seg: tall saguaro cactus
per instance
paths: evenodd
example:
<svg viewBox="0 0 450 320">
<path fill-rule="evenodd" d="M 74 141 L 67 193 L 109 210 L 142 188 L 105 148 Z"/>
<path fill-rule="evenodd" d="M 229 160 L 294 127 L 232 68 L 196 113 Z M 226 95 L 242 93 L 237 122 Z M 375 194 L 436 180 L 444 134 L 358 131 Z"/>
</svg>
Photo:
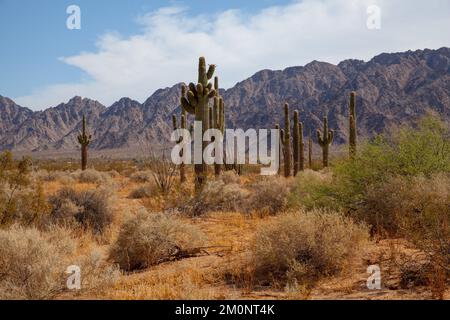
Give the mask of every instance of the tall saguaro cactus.
<svg viewBox="0 0 450 320">
<path fill-rule="evenodd" d="M 299 141 L 298 145 L 299 151 L 299 169 L 300 171 L 304 171 L 305 167 L 304 147 L 303 130 L 303 123 L 299 121 Z"/>
<path fill-rule="evenodd" d="M 294 117 L 293 122 L 294 120 L 293 131 L 293 157 L 294 161 L 293 166 L 293 175 L 296 176 L 299 170 L 300 164 L 299 165 L 300 157 L 300 138 L 299 117 L 299 113 L 296 109 L 294 112 Z"/>
<path fill-rule="evenodd" d="M 281 131 L 281 140 L 283 145 L 284 163 L 284 176 L 287 177 L 291 176 L 291 159 L 292 155 L 291 148 L 290 123 L 289 114 L 289 107 L 288 103 L 285 103 L 284 108 L 285 122 L 285 126 L 284 130 Z"/>
<path fill-rule="evenodd" d="M 210 109 L 211 114 L 210 115 L 210 127 L 219 130 L 223 136 L 225 128 L 224 104 L 223 98 L 219 95 L 219 80 L 217 76 L 214 79 L 214 86 L 215 92 L 214 103 L 212 109 Z M 214 166 L 216 176 L 220 176 L 222 169 L 222 165 L 219 163 L 215 163 Z"/>
<path fill-rule="evenodd" d="M 215 65 L 210 65 L 208 69 L 206 67 L 206 62 L 204 57 L 199 57 L 198 78 L 198 82 L 196 86 L 193 82 L 189 84 L 189 89 L 186 94 L 183 94 L 180 100 L 182 107 L 188 113 L 195 115 L 195 121 L 202 122 L 202 136 L 208 130 L 209 114 L 209 108 L 208 104 L 210 99 L 214 98 L 216 94 L 214 89 L 209 81 L 213 77 L 215 70 Z M 207 180 L 207 165 L 203 158 L 203 151 L 207 146 L 207 142 L 202 141 L 202 164 L 195 164 L 195 186 L 196 192 L 199 192 Z"/>
<path fill-rule="evenodd" d="M 313 142 L 312 140 L 311 129 L 309 133 L 308 144 L 308 165 L 309 169 L 312 169 L 312 164 L 313 146 Z"/>
<path fill-rule="evenodd" d="M 183 162 L 179 165 L 180 179 L 180 183 L 184 183 L 186 181 L 185 166 L 184 162 Z M 185 110 L 183 110 L 182 113 L 180 121 L 180 128 L 182 129 L 186 129 L 186 122 L 187 114 Z M 173 129 L 175 130 L 179 129 L 178 127 L 176 115 L 173 115 L 172 118 L 173 125 Z M 177 142 L 177 144 L 181 143 L 182 141 L 182 137 L 180 137 Z M 182 151 L 181 149 L 180 154 L 182 157 L 183 149 Z"/>
<path fill-rule="evenodd" d="M 334 131 L 328 129 L 328 121 L 327 117 L 323 117 L 323 135 L 320 130 L 317 130 L 317 132 L 318 142 L 322 149 L 323 159 L 323 167 L 328 167 L 329 147 L 332 144 L 334 136 Z"/>
<path fill-rule="evenodd" d="M 284 131 L 282 128 L 280 131 L 280 128 L 279 124 L 276 124 L 275 127 L 276 130 L 279 130 L 279 140 L 278 160 L 278 167 L 277 174 L 280 175 L 281 173 L 281 155 L 283 151 L 282 148 L 282 134 L 284 137 Z"/>
<path fill-rule="evenodd" d="M 77 136 L 79 144 L 80 142 L 81 148 L 81 169 L 84 171 L 87 167 L 88 147 L 91 141 L 91 135 L 87 132 L 86 127 L 86 119 L 85 115 L 83 115 L 82 126 L 82 132 Z"/>
<path fill-rule="evenodd" d="M 351 92 L 350 96 L 349 113 L 349 154 L 351 159 L 355 158 L 356 152 L 356 141 L 357 137 L 356 120 L 356 94 L 355 92 Z"/>
</svg>

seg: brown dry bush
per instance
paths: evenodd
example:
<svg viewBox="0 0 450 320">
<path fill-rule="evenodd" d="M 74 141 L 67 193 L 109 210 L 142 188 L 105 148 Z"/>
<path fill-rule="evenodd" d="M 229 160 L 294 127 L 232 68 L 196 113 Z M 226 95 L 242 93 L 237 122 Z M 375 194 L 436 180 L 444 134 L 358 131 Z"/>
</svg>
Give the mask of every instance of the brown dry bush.
<svg viewBox="0 0 450 320">
<path fill-rule="evenodd" d="M 178 219 L 163 213 L 149 213 L 145 210 L 142 210 L 134 217 L 125 222 L 121 228 L 118 238 L 111 248 L 110 253 L 110 259 L 119 265 L 121 269 L 128 271 L 143 269 L 148 267 L 168 260 L 182 250 L 189 250 L 204 245 L 204 237 L 201 231 L 195 226 L 186 223 Z"/>
<path fill-rule="evenodd" d="M 78 170 L 72 173 L 71 174 L 72 177 L 77 180 L 81 183 L 90 183 L 102 185 L 107 184 L 111 184 L 112 180 L 111 175 L 105 172 L 100 172 L 94 169 L 87 169 L 83 171 L 82 170 Z"/>
<path fill-rule="evenodd" d="M 149 170 L 146 170 L 142 171 L 137 171 L 133 173 L 130 177 L 131 180 L 138 183 L 143 183 L 152 182 L 153 180 L 153 175 L 151 171 Z"/>
<path fill-rule="evenodd" d="M 0 299 L 52 299 L 67 291 L 66 281 L 69 275 L 65 274 L 68 267 L 75 264 L 81 268 L 81 288 L 83 292 L 90 290 L 97 291 L 113 283 L 118 273 L 110 266 L 106 266 L 101 256 L 95 253 L 85 256 L 76 256 L 75 247 L 76 241 L 70 238 L 68 230 L 58 228 L 54 228 L 45 233 L 33 228 L 28 229 L 15 225 L 8 230 L 0 230 Z"/>
<path fill-rule="evenodd" d="M 416 177 L 393 177 L 384 183 L 371 188 L 363 209 L 359 213 L 360 217 L 375 226 L 377 231 L 381 230 L 390 235 L 403 237 L 412 243 L 417 248 L 426 254 L 428 262 L 432 267 L 429 273 L 431 287 L 435 297 L 442 297 L 445 290 L 445 284 L 450 275 L 450 176 L 445 174 L 438 174 L 427 178 L 422 176 Z"/>
<path fill-rule="evenodd" d="M 210 212 L 225 211 L 240 211 L 242 208 L 248 192 L 239 185 L 237 184 L 226 184 L 221 180 L 217 180 L 213 181 L 208 181 L 199 194 L 187 201 L 185 205 L 181 207 L 181 211 L 193 216 L 199 216 Z"/>
<path fill-rule="evenodd" d="M 266 177 L 250 185 L 251 194 L 246 201 L 246 207 L 248 212 L 255 212 L 261 215 L 269 214 L 272 215 L 276 214 L 285 210 L 287 206 L 290 189 L 289 182 L 282 178 L 276 177 Z"/>
<path fill-rule="evenodd" d="M 103 233 L 106 228 L 112 223 L 113 215 L 111 207 L 111 191 L 107 189 L 77 191 L 68 187 L 64 187 L 54 195 L 50 197 L 49 201 L 52 206 L 52 210 L 49 217 L 50 222 L 70 226 L 80 226 L 85 229 L 90 229 L 97 233 Z"/>
<path fill-rule="evenodd" d="M 355 223 L 352 219 L 337 212 L 318 210 L 307 212 L 292 212 L 279 215 L 259 227 L 256 233 L 253 248 L 254 275 L 256 280 L 263 280 L 271 282 L 281 281 L 282 283 L 297 284 L 308 287 L 321 277 L 335 275 L 342 271 L 352 260 L 356 256 L 360 253 L 363 245 L 368 238 L 367 226 Z"/>
<path fill-rule="evenodd" d="M 220 178 L 225 184 L 240 184 L 240 176 L 233 170 L 229 170 L 231 171 L 227 171 L 223 172 Z"/>
<path fill-rule="evenodd" d="M 138 199 L 147 198 L 157 193 L 157 190 L 150 184 L 145 184 L 147 185 L 140 186 L 134 189 L 130 192 L 129 198 L 134 199 Z"/>
</svg>

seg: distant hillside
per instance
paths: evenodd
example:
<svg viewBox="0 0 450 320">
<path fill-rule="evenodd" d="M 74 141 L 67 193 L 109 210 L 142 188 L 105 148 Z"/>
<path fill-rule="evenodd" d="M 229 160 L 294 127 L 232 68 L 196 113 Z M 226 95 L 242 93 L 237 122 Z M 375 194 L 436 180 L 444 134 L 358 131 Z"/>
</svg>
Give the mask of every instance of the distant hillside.
<svg viewBox="0 0 450 320">
<path fill-rule="evenodd" d="M 347 138 L 347 105 L 350 91 L 357 91 L 358 123 L 359 135 L 370 136 L 381 132 L 387 127 L 414 120 L 430 110 L 437 112 L 450 123 L 450 47 L 436 50 L 421 50 L 398 53 L 383 53 L 366 62 L 357 60 L 345 60 L 337 65 L 314 61 L 302 67 L 291 67 L 281 71 L 261 70 L 251 77 L 222 92 L 226 104 L 228 128 L 273 128 L 275 123 L 282 122 L 282 107 L 284 102 L 289 102 L 292 110 L 298 109 L 305 126 L 305 134 L 320 127 L 322 116 L 328 115 L 331 127 L 336 130 L 336 141 L 343 144 Z M 0 96 L 0 145 L 2 149 L 13 149 L 19 151 L 69 151 L 78 149 L 76 138 L 83 112 L 87 115 L 88 123 L 94 138 L 91 148 L 96 150 L 137 149 L 144 144 L 157 146 L 167 141 L 170 136 L 172 113 L 180 113 L 179 100 L 181 84 L 158 90 L 142 104 L 129 98 L 123 98 L 108 108 L 96 101 L 74 97 L 69 102 L 36 113 L 16 104 L 10 99 Z"/>
</svg>

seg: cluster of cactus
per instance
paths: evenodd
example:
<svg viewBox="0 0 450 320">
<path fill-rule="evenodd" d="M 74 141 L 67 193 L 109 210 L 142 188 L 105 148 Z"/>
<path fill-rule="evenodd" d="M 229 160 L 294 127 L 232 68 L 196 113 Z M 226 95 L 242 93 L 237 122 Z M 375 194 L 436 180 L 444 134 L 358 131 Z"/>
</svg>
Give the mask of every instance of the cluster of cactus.
<svg viewBox="0 0 450 320">
<path fill-rule="evenodd" d="M 216 97 L 216 91 L 212 84 L 208 81 L 213 77 L 215 70 L 215 65 L 210 65 L 208 69 L 206 67 L 206 62 L 204 57 L 199 57 L 198 79 L 197 85 L 190 83 L 187 91 L 185 87 L 182 90 L 182 96 L 180 100 L 182 108 L 188 113 L 195 115 L 195 121 L 202 122 L 202 136 L 209 128 L 209 100 Z M 202 164 L 194 164 L 195 174 L 195 188 L 198 193 L 206 183 L 207 181 L 208 166 L 202 158 Z M 202 144 L 202 153 L 207 146 L 207 142 L 203 141 Z"/>
<path fill-rule="evenodd" d="M 87 166 L 88 151 L 88 147 L 91 141 L 91 135 L 87 132 L 86 127 L 86 119 L 85 115 L 83 115 L 82 124 L 82 132 L 77 136 L 79 144 L 80 142 L 81 148 L 81 168 L 83 171 L 86 170 Z"/>
<path fill-rule="evenodd" d="M 293 176 L 297 175 L 298 171 L 304 170 L 304 153 L 303 130 L 303 123 L 299 121 L 299 112 L 295 109 L 293 120 L 294 121 L 292 139 L 293 153 L 291 147 L 291 135 L 290 131 L 291 129 L 290 120 L 289 105 L 285 102 L 284 108 L 285 122 L 284 129 L 280 129 L 280 140 L 282 147 L 282 152 L 284 160 L 284 176 L 287 177 L 291 176 L 291 168 L 293 167 Z M 281 127 L 276 123 L 275 128 L 278 129 Z M 281 168 L 281 160 L 278 167 Z M 293 158 L 293 166 L 291 162 Z M 280 168 L 278 172 L 280 174 Z"/>
<path fill-rule="evenodd" d="M 323 134 L 318 128 L 317 133 L 318 142 L 322 150 L 322 154 L 323 168 L 328 167 L 329 150 L 329 146 L 332 144 L 334 137 L 334 131 L 329 129 L 328 128 L 328 118 L 325 116 L 323 119 Z"/>
</svg>

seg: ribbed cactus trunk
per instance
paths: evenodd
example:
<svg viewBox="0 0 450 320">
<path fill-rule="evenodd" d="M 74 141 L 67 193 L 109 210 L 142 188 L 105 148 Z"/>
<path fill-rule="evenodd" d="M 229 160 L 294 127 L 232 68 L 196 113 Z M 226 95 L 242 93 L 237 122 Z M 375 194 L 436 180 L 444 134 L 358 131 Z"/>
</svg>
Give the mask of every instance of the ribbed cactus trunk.
<svg viewBox="0 0 450 320">
<path fill-rule="evenodd" d="M 289 112 L 289 106 L 286 102 L 284 106 L 285 123 L 285 127 L 283 131 L 282 130 L 281 139 L 283 144 L 284 166 L 284 176 L 287 177 L 291 176 L 291 161 L 292 157 L 291 146 L 290 125 Z"/>
<path fill-rule="evenodd" d="M 183 161 L 179 166 L 180 180 L 181 185 L 182 183 L 186 182 L 186 181 L 185 165 Z M 182 111 L 182 112 L 180 124 L 180 128 L 182 129 L 186 129 L 186 122 L 187 114 L 185 110 Z M 172 119 L 173 125 L 173 129 L 176 130 L 178 129 L 177 119 L 175 115 L 174 114 Z M 177 144 L 181 143 L 182 141 L 182 137 L 180 137 L 177 142 Z M 180 155 L 182 158 L 183 154 L 183 150 L 180 151 Z"/>
<path fill-rule="evenodd" d="M 293 122 L 294 120 L 293 131 L 293 175 L 296 176 L 299 170 L 300 164 L 299 165 L 300 159 L 300 137 L 299 118 L 299 114 L 297 110 L 295 110 L 294 113 L 294 117 Z"/>
<path fill-rule="evenodd" d="M 188 113 L 195 114 L 195 122 L 202 122 L 202 137 L 209 128 L 209 108 L 208 104 L 210 99 L 214 98 L 215 94 L 215 90 L 212 86 L 212 84 L 208 82 L 213 76 L 215 69 L 215 65 L 210 65 L 208 69 L 206 67 L 206 62 L 204 57 L 199 57 L 198 78 L 198 82 L 196 86 L 193 82 L 189 84 L 189 89 L 185 97 L 184 94 L 180 100 L 183 108 Z M 195 176 L 195 191 L 199 193 L 207 181 L 208 167 L 203 158 L 203 152 L 209 143 L 202 140 L 202 159 L 201 164 L 194 164 Z"/>
<path fill-rule="evenodd" d="M 223 99 L 219 93 L 219 81 L 218 77 L 214 77 L 214 86 L 215 92 L 214 103 L 212 111 L 212 117 L 210 117 L 212 125 L 211 127 L 219 130 L 223 136 L 225 128 L 224 103 Z M 215 175 L 216 177 L 221 175 L 222 168 L 222 164 L 218 163 L 215 163 L 214 166 Z"/>
<path fill-rule="evenodd" d="M 317 132 L 318 142 L 322 149 L 323 168 L 328 167 L 329 163 L 329 147 L 331 144 L 333 140 L 334 134 L 333 130 L 329 130 L 328 127 L 328 121 L 327 117 L 323 117 L 323 134 L 321 134 L 320 130 L 317 130 Z"/>
<path fill-rule="evenodd" d="M 77 136 L 79 144 L 80 142 L 81 148 L 81 168 L 83 171 L 86 170 L 87 166 L 88 154 L 88 147 L 91 141 L 91 135 L 87 132 L 86 125 L 86 119 L 85 115 L 83 115 L 82 126 L 82 132 Z"/>
<path fill-rule="evenodd" d="M 356 120 L 356 94 L 355 92 L 351 92 L 350 96 L 349 113 L 349 155 L 352 160 L 356 155 L 356 146 L 357 142 L 356 141 L 357 137 Z"/>
<path fill-rule="evenodd" d="M 308 165 L 309 169 L 312 169 L 312 162 L 313 148 L 313 144 L 311 132 L 310 130 L 308 141 Z"/>
<path fill-rule="evenodd" d="M 299 122 L 299 169 L 300 171 L 304 171 L 305 167 L 305 163 L 304 148 L 305 147 L 303 139 L 303 123 L 301 122 Z"/>
<path fill-rule="evenodd" d="M 279 130 L 279 134 L 278 149 L 278 166 L 277 175 L 281 175 L 281 163 L 282 147 L 282 143 L 281 132 L 279 124 L 276 124 L 275 127 L 276 130 Z"/>
</svg>

